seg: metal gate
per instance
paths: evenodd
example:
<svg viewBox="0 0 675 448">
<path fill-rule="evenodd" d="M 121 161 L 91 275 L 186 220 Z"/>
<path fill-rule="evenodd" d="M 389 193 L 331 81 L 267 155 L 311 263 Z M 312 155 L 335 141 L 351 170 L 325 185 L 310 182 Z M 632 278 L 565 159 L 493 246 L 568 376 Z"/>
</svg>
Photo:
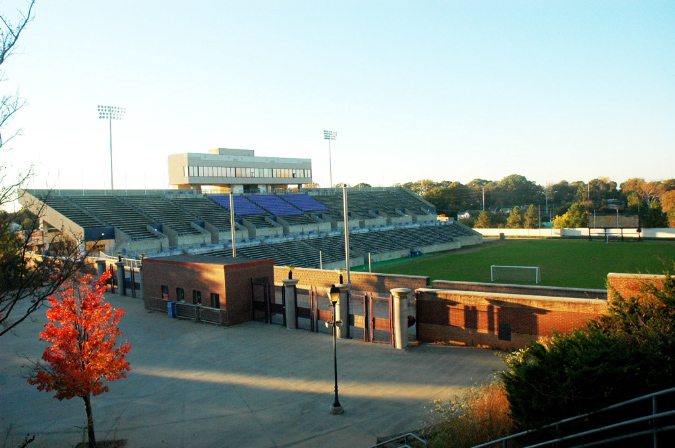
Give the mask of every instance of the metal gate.
<svg viewBox="0 0 675 448">
<path fill-rule="evenodd" d="M 372 293 L 366 293 L 362 295 L 348 293 L 349 303 L 347 308 L 349 317 L 349 326 L 347 330 L 348 337 L 374 343 L 394 343 L 393 312 L 393 296 L 385 297 L 376 295 Z M 326 294 L 321 294 L 316 286 L 308 289 L 297 289 L 296 304 L 297 328 L 309 330 L 313 332 L 329 332 L 320 321 L 326 322 L 333 321 L 332 310 Z M 358 314 L 358 310 L 363 310 L 363 314 Z M 357 314 L 352 314 L 353 309 Z"/>
<path fill-rule="evenodd" d="M 372 293 L 365 293 L 362 295 L 352 295 L 352 302 L 361 302 L 362 306 L 363 314 L 350 314 L 350 324 L 355 327 L 355 332 L 361 334 L 364 342 L 394 344 L 394 339 L 395 331 L 393 323 L 393 296 L 379 296 Z"/>
<path fill-rule="evenodd" d="M 257 278 L 251 278 L 252 320 L 265 322 L 269 324 L 273 323 L 286 325 L 285 318 L 285 301 L 282 294 L 282 303 L 275 303 L 275 295 L 273 292 L 273 286 L 267 277 L 261 277 Z"/>
</svg>

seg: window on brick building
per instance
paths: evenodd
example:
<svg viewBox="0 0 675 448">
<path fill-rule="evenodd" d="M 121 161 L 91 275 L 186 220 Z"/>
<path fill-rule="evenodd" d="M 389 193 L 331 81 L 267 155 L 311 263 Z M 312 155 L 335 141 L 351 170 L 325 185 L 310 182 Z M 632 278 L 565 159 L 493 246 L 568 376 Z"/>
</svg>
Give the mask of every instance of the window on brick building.
<svg viewBox="0 0 675 448">
<path fill-rule="evenodd" d="M 169 299 L 169 289 L 167 285 L 161 285 L 161 294 L 163 299 Z"/>
<path fill-rule="evenodd" d="M 176 296 L 178 301 L 183 301 L 185 300 L 185 296 L 184 289 L 182 288 L 176 288 Z"/>
<path fill-rule="evenodd" d="M 498 326 L 498 338 L 499 340 L 510 341 L 512 340 L 511 333 L 511 324 L 501 323 Z"/>
<path fill-rule="evenodd" d="M 196 304 L 200 304 L 202 303 L 201 298 L 201 291 L 197 290 L 193 290 L 193 303 Z"/>
<path fill-rule="evenodd" d="M 216 308 L 220 308 L 219 294 L 215 293 L 211 293 L 211 307 Z"/>
</svg>

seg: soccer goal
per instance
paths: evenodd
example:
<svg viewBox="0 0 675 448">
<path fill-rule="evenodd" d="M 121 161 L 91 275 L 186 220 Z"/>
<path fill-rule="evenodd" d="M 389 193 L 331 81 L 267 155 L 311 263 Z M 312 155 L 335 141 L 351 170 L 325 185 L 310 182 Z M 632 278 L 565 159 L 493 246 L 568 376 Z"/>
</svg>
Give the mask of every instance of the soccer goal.
<svg viewBox="0 0 675 448">
<path fill-rule="evenodd" d="M 517 281 L 522 281 L 539 283 L 541 280 L 540 267 L 536 266 L 507 266 L 491 265 L 491 281 L 493 282 L 498 280 Z"/>
</svg>

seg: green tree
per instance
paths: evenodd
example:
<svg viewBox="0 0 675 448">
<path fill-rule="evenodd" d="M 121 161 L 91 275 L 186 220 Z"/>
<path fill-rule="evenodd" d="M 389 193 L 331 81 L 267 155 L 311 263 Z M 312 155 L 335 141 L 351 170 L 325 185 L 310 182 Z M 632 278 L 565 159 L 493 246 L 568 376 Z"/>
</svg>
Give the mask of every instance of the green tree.
<svg viewBox="0 0 675 448">
<path fill-rule="evenodd" d="M 543 188 L 535 183 L 528 180 L 522 175 L 513 174 L 508 176 L 501 180 L 497 186 L 493 188 L 495 196 L 495 205 L 502 206 L 518 205 L 538 202 L 543 193 Z"/>
<path fill-rule="evenodd" d="M 430 191 L 438 186 L 436 182 L 432 180 L 428 179 L 424 179 L 413 182 L 408 182 L 403 184 L 403 188 L 404 187 L 421 196 L 423 196 Z"/>
<path fill-rule="evenodd" d="M 454 182 L 445 187 L 438 187 L 433 189 L 423 196 L 424 198 L 435 206 L 438 212 L 451 216 L 456 216 L 459 211 L 471 208 L 472 203 L 472 194 L 469 188 L 458 182 Z"/>
<path fill-rule="evenodd" d="M 558 205 L 565 204 L 569 204 L 573 203 L 576 199 L 576 195 L 577 187 L 570 184 L 567 181 L 563 180 L 549 187 L 550 195 L 548 200 Z"/>
<path fill-rule="evenodd" d="M 502 375 L 513 418 L 518 430 L 535 428 L 550 422 L 592 411 L 619 402 L 659 390 L 675 386 L 675 313 L 675 280 L 667 273 L 662 287 L 645 284 L 641 293 L 634 297 L 623 297 L 614 292 L 612 300 L 608 304 L 608 313 L 567 335 L 555 335 L 545 343 L 533 342 L 524 350 L 515 353 L 507 358 L 508 370 Z"/>
<path fill-rule="evenodd" d="M 474 227 L 477 228 L 503 228 L 506 222 L 506 218 L 500 214 L 486 211 L 482 211 L 476 219 Z"/>
<path fill-rule="evenodd" d="M 539 209 L 532 203 L 528 208 L 525 215 L 525 228 L 534 229 L 539 227 Z"/>
<path fill-rule="evenodd" d="M 668 219 L 667 214 L 663 212 L 661 205 L 658 199 L 655 199 L 650 205 L 644 218 L 642 222 L 643 227 L 654 228 L 660 228 L 668 226 Z"/>
<path fill-rule="evenodd" d="M 525 215 L 518 206 L 515 206 L 507 219 L 506 228 L 515 229 L 521 229 L 525 227 Z"/>
<path fill-rule="evenodd" d="M 555 228 L 573 228 L 588 227 L 588 217 L 585 209 L 580 203 L 574 203 L 569 208 L 562 216 L 556 216 L 553 222 Z"/>
<path fill-rule="evenodd" d="M 669 227 L 675 227 L 675 190 L 669 190 L 662 195 L 661 200 L 662 207 L 667 216 L 668 222 Z"/>
</svg>

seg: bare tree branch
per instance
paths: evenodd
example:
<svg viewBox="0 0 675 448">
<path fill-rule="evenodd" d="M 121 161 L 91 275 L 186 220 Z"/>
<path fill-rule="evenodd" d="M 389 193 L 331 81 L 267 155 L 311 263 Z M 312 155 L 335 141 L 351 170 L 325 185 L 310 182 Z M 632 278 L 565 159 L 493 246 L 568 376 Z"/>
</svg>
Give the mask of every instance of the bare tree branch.
<svg viewBox="0 0 675 448">
<path fill-rule="evenodd" d="M 16 44 L 22 32 L 26 26 L 32 19 L 32 11 L 35 1 L 36 0 L 31 0 L 29 4 L 27 13 L 19 12 L 20 18 L 18 24 L 14 25 L 11 21 L 0 14 L 0 20 L 3 25 L 0 29 L 0 65 L 2 65 L 5 61 L 11 55 Z"/>
</svg>

